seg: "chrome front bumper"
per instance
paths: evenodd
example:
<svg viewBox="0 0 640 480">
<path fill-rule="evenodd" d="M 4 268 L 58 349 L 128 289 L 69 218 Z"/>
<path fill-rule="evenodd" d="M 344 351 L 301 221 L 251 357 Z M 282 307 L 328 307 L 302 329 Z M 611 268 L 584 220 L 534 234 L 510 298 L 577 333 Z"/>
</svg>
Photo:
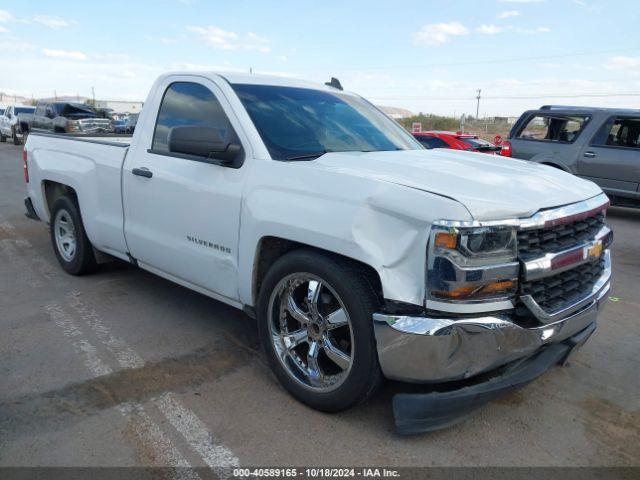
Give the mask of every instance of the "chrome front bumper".
<svg viewBox="0 0 640 480">
<path fill-rule="evenodd" d="M 388 379 L 420 383 L 440 382 L 464 379 L 496 368 L 518 359 L 530 356 L 546 345 L 562 342 L 594 323 L 610 288 L 610 267 L 589 296 L 583 299 L 575 309 L 567 310 L 549 322 L 538 327 L 526 328 L 517 325 L 510 314 L 485 315 L 469 318 L 456 318 L 378 314 L 373 315 L 379 360 L 383 372 Z"/>
</svg>

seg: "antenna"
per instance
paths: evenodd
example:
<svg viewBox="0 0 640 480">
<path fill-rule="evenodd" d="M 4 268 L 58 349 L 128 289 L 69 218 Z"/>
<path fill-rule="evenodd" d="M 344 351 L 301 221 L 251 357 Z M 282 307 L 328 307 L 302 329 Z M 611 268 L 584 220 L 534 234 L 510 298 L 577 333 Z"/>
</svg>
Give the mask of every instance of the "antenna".
<svg viewBox="0 0 640 480">
<path fill-rule="evenodd" d="M 340 82 L 337 78 L 333 77 L 332 76 L 330 82 L 325 82 L 325 85 L 335 88 L 342 91 L 344 89 L 343 88 Z"/>
</svg>

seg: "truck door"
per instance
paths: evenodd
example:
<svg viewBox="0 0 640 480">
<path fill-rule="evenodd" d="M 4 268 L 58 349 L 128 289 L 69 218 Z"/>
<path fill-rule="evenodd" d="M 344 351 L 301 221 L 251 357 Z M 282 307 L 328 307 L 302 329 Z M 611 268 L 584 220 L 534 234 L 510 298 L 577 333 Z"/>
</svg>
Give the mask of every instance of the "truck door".
<svg viewBox="0 0 640 480">
<path fill-rule="evenodd" d="M 616 116 L 608 119 L 591 140 L 584 147 L 579 162 L 579 175 L 595 182 L 607 193 L 630 198 L 639 198 L 638 189 L 640 182 L 640 117 L 622 116 Z"/>
<path fill-rule="evenodd" d="M 54 119 L 56 116 L 55 104 L 48 104 L 45 109 L 44 117 L 41 118 L 41 128 L 49 132 L 55 132 L 54 125 Z"/>
<path fill-rule="evenodd" d="M 45 110 L 45 104 L 42 103 L 38 103 L 31 119 L 30 126 L 30 130 L 36 130 L 41 128 L 41 124 L 40 117 L 44 116 Z"/>
<path fill-rule="evenodd" d="M 187 283 L 230 299 L 238 299 L 237 269 L 238 263 L 238 240 L 242 186 L 246 168 L 231 168 L 172 153 L 168 150 L 168 137 L 170 129 L 175 126 L 200 126 L 217 128 L 230 135 L 236 135 L 240 128 L 239 124 L 222 92 L 212 81 L 199 77 L 183 76 L 170 78 L 155 91 L 157 98 L 149 105 L 160 105 L 156 115 L 146 115 L 136 134 L 140 140 L 127 156 L 123 170 L 123 196 L 125 215 L 125 236 L 130 253 L 142 267 L 170 277 L 179 283 Z M 248 142 L 239 137 L 246 153 Z"/>
<path fill-rule="evenodd" d="M 37 106 L 35 113 L 32 118 L 31 127 L 34 130 L 39 130 L 52 131 L 52 119 L 54 115 L 53 110 L 52 104 L 46 104 L 42 103 Z"/>
</svg>

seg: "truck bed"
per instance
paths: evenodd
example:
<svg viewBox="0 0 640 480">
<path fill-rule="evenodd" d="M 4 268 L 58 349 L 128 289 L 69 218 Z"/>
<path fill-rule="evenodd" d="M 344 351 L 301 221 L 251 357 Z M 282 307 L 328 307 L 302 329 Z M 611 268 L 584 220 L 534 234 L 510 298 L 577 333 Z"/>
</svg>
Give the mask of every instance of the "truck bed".
<svg viewBox="0 0 640 480">
<path fill-rule="evenodd" d="M 35 135 L 58 138 L 86 142 L 117 146 L 130 146 L 132 139 L 132 135 L 128 134 L 98 134 L 92 135 L 68 133 L 53 133 L 34 131 L 29 134 Z"/>
<path fill-rule="evenodd" d="M 124 221 L 121 186 L 122 167 L 131 141 L 131 136 L 119 135 L 99 135 L 89 136 L 69 134 L 54 134 L 34 132 L 28 136 L 26 145 L 29 176 L 28 191 L 37 215 L 45 221 L 49 221 L 49 208 L 46 197 L 49 185 L 57 183 L 71 187 L 77 195 L 86 232 L 93 245 L 98 249 L 118 256 L 127 251 L 124 237 L 123 226 Z"/>
</svg>

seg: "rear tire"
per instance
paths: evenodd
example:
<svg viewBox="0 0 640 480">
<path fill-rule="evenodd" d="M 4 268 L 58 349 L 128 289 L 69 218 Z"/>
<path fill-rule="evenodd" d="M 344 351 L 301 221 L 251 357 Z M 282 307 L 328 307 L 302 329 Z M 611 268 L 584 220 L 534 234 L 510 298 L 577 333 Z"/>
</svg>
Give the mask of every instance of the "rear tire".
<svg viewBox="0 0 640 480">
<path fill-rule="evenodd" d="M 257 306 L 259 334 L 269 365 L 284 388 L 298 400 L 318 410 L 329 412 L 345 410 L 370 398 L 382 381 L 375 340 L 372 316 L 379 306 L 378 297 L 357 266 L 328 254 L 301 249 L 289 253 L 277 260 L 267 273 L 261 287 Z"/>
<path fill-rule="evenodd" d="M 74 200 L 65 195 L 56 199 L 51 208 L 50 235 L 55 254 L 60 264 L 65 271 L 73 275 L 83 275 L 97 270 L 98 266 L 91 243 L 86 235 L 78 206 Z"/>
<path fill-rule="evenodd" d="M 5 143 L 7 138 L 7 137 L 0 133 L 0 142 Z"/>
</svg>

